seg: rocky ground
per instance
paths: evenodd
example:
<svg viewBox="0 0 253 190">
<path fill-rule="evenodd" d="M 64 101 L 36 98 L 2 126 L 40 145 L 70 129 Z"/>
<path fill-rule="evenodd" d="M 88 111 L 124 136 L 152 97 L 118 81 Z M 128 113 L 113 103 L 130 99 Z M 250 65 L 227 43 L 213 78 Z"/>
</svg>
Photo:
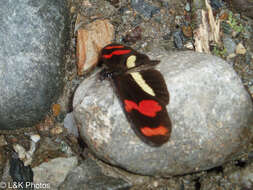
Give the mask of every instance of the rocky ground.
<svg viewBox="0 0 253 190">
<path fill-rule="evenodd" d="M 86 73 L 81 76 L 77 74 L 80 69 L 76 65 L 77 59 L 76 54 L 77 30 L 96 20 L 107 19 L 114 26 L 115 34 L 115 41 L 126 44 L 141 52 L 146 52 L 158 48 L 162 48 L 170 52 L 188 50 L 193 51 L 197 49 L 220 57 L 230 63 L 241 78 L 249 93 L 253 98 L 253 22 L 252 18 L 253 6 L 253 1 L 230 1 L 212 0 L 211 4 L 214 17 L 220 24 L 219 40 L 209 41 L 203 37 L 199 44 L 195 44 L 200 35 L 197 30 L 202 20 L 201 9 L 205 9 L 205 2 L 200 0 L 187 1 L 183 0 L 159 0 L 155 1 L 149 0 L 106 0 L 69 0 L 70 10 L 70 41 L 67 54 L 65 58 L 67 63 L 66 70 L 67 74 L 65 78 L 66 86 L 60 99 L 52 105 L 51 112 L 44 121 L 32 128 L 21 132 L 2 132 L 0 136 L 0 175 L 5 182 L 10 178 L 17 179 L 20 171 L 13 169 L 9 177 L 8 169 L 18 165 L 22 168 L 21 174 L 26 177 L 23 181 L 31 179 L 31 170 L 21 165 L 13 153 L 13 149 L 19 153 L 19 158 L 30 164 L 33 169 L 35 182 L 50 181 L 52 190 L 58 188 L 63 189 L 133 189 L 184 190 L 213 190 L 220 189 L 228 190 L 232 189 L 249 190 L 253 188 L 253 141 L 246 152 L 238 159 L 207 171 L 191 174 L 166 178 L 159 178 L 136 175 L 117 168 L 109 166 L 93 157 L 86 145 L 80 138 L 75 136 L 76 130 L 70 134 L 64 126 L 69 126 L 73 123 L 71 114 L 65 114 L 73 112 L 72 101 L 75 90 L 78 86 L 90 73 Z M 74 183 L 74 180 L 79 173 L 84 175 L 83 184 Z M 57 168 L 65 168 L 63 173 L 57 173 Z M 43 177 L 39 175 L 40 171 L 45 171 L 45 167 L 47 171 Z M 208 41 L 208 48 L 204 48 L 205 41 Z M 12 158 L 12 162 L 7 163 L 8 158 Z M 249 2 L 247 7 L 244 2 Z M 207 23 L 211 24 L 210 19 Z"/>
</svg>

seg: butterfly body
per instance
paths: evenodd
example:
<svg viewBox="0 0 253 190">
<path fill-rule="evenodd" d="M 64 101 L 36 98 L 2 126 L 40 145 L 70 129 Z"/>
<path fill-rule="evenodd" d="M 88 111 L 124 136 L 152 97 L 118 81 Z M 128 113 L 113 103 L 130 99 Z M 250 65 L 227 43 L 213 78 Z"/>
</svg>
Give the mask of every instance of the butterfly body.
<svg viewBox="0 0 253 190">
<path fill-rule="evenodd" d="M 110 44 L 103 48 L 101 55 L 100 64 L 104 64 L 105 68 L 100 75 L 100 79 L 110 78 L 114 86 L 128 120 L 130 121 L 132 127 L 138 136 L 146 143 L 152 146 L 160 146 L 168 141 L 171 133 L 171 122 L 165 106 L 169 103 L 169 95 L 166 84 L 161 73 L 153 68 L 160 62 L 150 60 L 145 54 L 141 54 L 129 47 L 119 44 Z"/>
</svg>

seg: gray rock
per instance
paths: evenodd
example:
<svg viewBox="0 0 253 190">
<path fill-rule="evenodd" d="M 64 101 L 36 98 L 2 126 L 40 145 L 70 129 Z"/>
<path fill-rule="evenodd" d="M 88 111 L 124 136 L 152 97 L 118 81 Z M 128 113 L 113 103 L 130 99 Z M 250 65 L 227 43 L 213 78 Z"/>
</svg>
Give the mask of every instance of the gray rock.
<svg viewBox="0 0 253 190">
<path fill-rule="evenodd" d="M 59 185 L 63 182 L 69 172 L 77 166 L 78 162 L 78 161 L 77 157 L 71 157 L 67 158 L 57 158 L 53 159 L 48 162 L 43 163 L 36 167 L 32 169 L 34 174 L 34 183 L 44 185 L 42 186 L 47 187 L 43 189 L 57 190 Z"/>
<path fill-rule="evenodd" d="M 96 74 L 87 79 L 80 85 L 75 94 L 73 102 L 74 111 L 74 115 L 79 126 L 81 126 L 80 132 L 82 137 L 95 154 L 99 158 L 109 163 L 120 167 L 132 172 L 145 175 L 166 176 L 184 174 L 209 169 L 213 167 L 218 166 L 229 160 L 236 158 L 244 149 L 248 143 L 250 136 L 249 128 L 250 119 L 253 113 L 252 103 L 249 95 L 244 88 L 240 79 L 236 74 L 230 65 L 220 58 L 209 55 L 192 52 L 179 52 L 168 55 L 166 52 L 158 51 L 152 54 L 155 59 L 162 60 L 157 68 L 164 75 L 170 95 L 170 102 L 167 107 L 167 109 L 172 121 L 172 134 L 169 142 L 158 148 L 148 146 L 141 141 L 135 134 L 125 116 L 116 95 L 108 81 L 100 82 Z"/>
<path fill-rule="evenodd" d="M 66 40 L 66 29 L 68 9 L 66 0 L 54 0 L 56 1 L 46 0 L 37 1 L 29 0 L 7 0 L 5 1 L 0 1 L 0 45 L 0 108 L 0 129 L 15 129 L 23 127 L 29 127 L 42 119 L 49 110 L 52 103 L 60 94 L 63 86 L 64 66 L 63 62 L 64 48 Z"/>
<path fill-rule="evenodd" d="M 100 167 L 96 164 L 96 162 L 91 159 L 86 159 L 86 160 L 81 163 L 83 164 L 81 164 L 70 172 L 63 183 L 60 185 L 59 190 L 77 190 L 81 189 L 94 190 L 109 190 L 128 189 L 129 186 L 130 188 L 130 184 L 121 179 L 117 179 L 103 174 Z"/>
<path fill-rule="evenodd" d="M 226 51 L 228 55 L 234 53 L 235 53 L 236 45 L 236 44 L 233 39 L 229 37 L 225 37 L 223 40 L 224 46 L 225 49 L 226 47 Z"/>
<path fill-rule="evenodd" d="M 72 111 L 71 113 L 67 113 L 65 118 L 64 119 L 64 127 L 67 129 L 68 133 L 72 134 L 76 137 L 78 137 L 78 131 L 74 118 Z"/>
</svg>

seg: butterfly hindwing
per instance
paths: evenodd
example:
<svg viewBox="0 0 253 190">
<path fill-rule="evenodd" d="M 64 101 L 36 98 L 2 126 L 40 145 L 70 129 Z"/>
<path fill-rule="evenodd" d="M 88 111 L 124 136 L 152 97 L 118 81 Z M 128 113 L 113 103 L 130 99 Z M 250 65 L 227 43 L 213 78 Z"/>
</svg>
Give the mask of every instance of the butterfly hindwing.
<svg viewBox="0 0 253 190">
<path fill-rule="evenodd" d="M 145 142 L 149 144 L 154 146 L 158 146 L 163 144 L 169 140 L 171 129 L 171 122 L 167 113 L 166 106 L 168 99 L 169 98 L 165 98 L 168 94 L 166 86 L 161 85 L 162 83 L 159 86 L 159 81 L 149 83 L 148 79 L 145 85 L 146 85 L 152 88 L 150 85 L 155 83 L 157 85 L 150 94 L 146 92 L 139 84 L 144 84 L 143 82 L 138 84 L 132 74 L 124 74 L 126 75 L 121 75 L 113 79 L 114 85 L 120 100 L 125 113 L 133 128 L 139 137 Z M 149 79 L 149 77 L 155 77 L 155 79 L 159 79 L 161 75 L 159 71 L 153 70 L 146 70 L 137 74 L 141 75 L 145 73 L 142 77 Z M 159 96 L 153 95 L 155 96 L 151 95 L 154 91 Z M 149 73 L 152 76 L 148 76 Z"/>
</svg>

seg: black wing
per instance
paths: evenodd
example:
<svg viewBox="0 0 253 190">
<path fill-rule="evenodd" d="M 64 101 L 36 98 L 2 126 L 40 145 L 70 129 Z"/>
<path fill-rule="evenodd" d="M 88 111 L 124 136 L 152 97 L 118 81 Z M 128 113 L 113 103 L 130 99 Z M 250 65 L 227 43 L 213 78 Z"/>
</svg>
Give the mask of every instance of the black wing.
<svg viewBox="0 0 253 190">
<path fill-rule="evenodd" d="M 159 146 L 163 144 L 168 141 L 170 136 L 171 130 L 171 122 L 167 112 L 166 107 L 169 101 L 169 95 L 166 84 L 163 77 L 159 71 L 152 69 L 144 70 L 137 72 L 128 73 L 120 75 L 113 77 L 113 81 L 118 95 L 122 103 L 123 108 L 128 119 L 131 123 L 134 130 L 139 137 L 145 142 L 150 145 L 155 146 Z"/>
</svg>

